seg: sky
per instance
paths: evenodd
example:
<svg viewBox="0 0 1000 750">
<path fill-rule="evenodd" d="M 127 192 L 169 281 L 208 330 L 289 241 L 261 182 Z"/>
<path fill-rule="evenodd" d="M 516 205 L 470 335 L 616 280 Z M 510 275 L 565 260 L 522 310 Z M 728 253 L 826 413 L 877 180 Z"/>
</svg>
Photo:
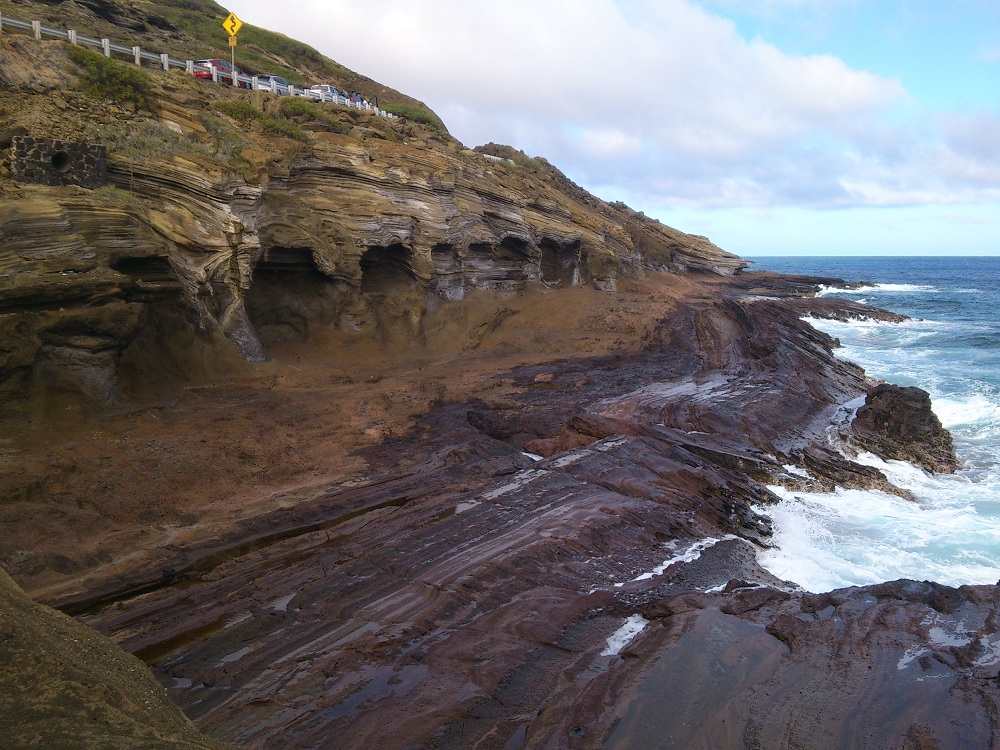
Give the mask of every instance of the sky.
<svg viewBox="0 0 1000 750">
<path fill-rule="evenodd" d="M 703 235 L 737 255 L 1000 255 L 1000 0 L 492 0 L 300 0 L 286 5 L 267 0 L 231 0 L 223 4 L 243 21 L 302 40 L 344 66 L 424 102 L 442 118 L 452 135 L 469 147 L 495 141 L 547 159 L 576 182 L 607 202 L 617 200 L 683 231 Z"/>
</svg>

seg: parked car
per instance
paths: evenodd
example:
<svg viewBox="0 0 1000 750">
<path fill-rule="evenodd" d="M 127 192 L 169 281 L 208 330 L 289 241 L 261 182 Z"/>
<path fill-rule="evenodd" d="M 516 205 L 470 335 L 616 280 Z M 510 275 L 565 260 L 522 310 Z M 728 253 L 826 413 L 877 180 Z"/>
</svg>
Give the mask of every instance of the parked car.
<svg viewBox="0 0 1000 750">
<path fill-rule="evenodd" d="M 245 76 L 246 74 L 237 67 L 234 67 L 229 61 L 218 58 L 212 58 L 195 61 L 194 77 L 201 78 L 212 79 L 211 68 L 217 68 L 217 81 L 233 86 L 234 76 Z M 249 81 L 242 81 L 237 78 L 237 85 L 241 88 L 250 89 L 251 85 Z"/>
<path fill-rule="evenodd" d="M 269 91 L 283 95 L 289 94 L 291 89 L 289 82 L 281 76 L 271 75 L 258 76 L 257 89 L 260 90 Z"/>
<path fill-rule="evenodd" d="M 309 94 L 314 98 L 324 102 L 328 102 L 337 103 L 341 95 L 337 88 L 331 85 L 325 84 L 319 84 L 310 87 Z"/>
</svg>

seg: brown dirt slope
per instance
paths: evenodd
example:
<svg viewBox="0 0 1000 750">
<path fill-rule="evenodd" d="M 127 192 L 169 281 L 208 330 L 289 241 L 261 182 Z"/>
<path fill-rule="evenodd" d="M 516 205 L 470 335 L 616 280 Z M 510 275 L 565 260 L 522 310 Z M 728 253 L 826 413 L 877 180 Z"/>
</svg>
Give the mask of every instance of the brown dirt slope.
<svg viewBox="0 0 1000 750">
<path fill-rule="evenodd" d="M 0 662 L 3 666 L 3 688 L 0 692 L 0 734 L 7 749 L 44 747 L 50 750 L 206 750 L 230 746 L 206 739 L 196 731 L 141 662 L 92 629 L 27 597 L 7 574 L 0 570 Z"/>
</svg>

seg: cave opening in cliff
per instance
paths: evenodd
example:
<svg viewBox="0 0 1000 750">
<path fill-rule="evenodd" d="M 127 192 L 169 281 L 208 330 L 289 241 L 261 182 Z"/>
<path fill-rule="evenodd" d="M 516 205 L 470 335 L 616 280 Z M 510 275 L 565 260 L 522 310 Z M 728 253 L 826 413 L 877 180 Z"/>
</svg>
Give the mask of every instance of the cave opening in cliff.
<svg viewBox="0 0 1000 750">
<path fill-rule="evenodd" d="M 126 299 L 131 302 L 149 302 L 168 297 L 177 297 L 181 289 L 181 282 L 165 256 L 133 256 L 120 258 L 110 263 L 110 267 L 115 271 L 129 277 L 133 283 L 124 289 Z"/>
<path fill-rule="evenodd" d="M 110 263 L 111 269 L 135 279 L 150 282 L 164 282 L 169 281 L 179 284 L 178 280 L 166 256 L 140 256 L 138 257 L 126 257 L 120 258 Z"/>
<path fill-rule="evenodd" d="M 341 292 L 335 280 L 321 272 L 314 261 L 312 249 L 308 247 L 271 247 L 266 249 L 254 269 L 251 284 L 245 298 L 245 305 L 248 317 L 265 347 L 305 340 L 315 328 L 329 324 L 336 319 Z"/>
<path fill-rule="evenodd" d="M 411 251 L 401 244 L 393 244 L 386 247 L 372 247 L 363 254 L 360 260 L 362 293 L 389 294 L 408 291 L 413 288 L 415 277 L 413 273 Z"/>
<path fill-rule="evenodd" d="M 530 251 L 530 247 L 528 242 L 520 238 L 514 237 L 505 237 L 497 247 L 495 253 L 496 260 L 501 261 L 524 262 L 529 258 Z"/>
<path fill-rule="evenodd" d="M 540 243 L 541 256 L 540 263 L 541 280 L 547 284 L 560 284 L 566 286 L 574 285 L 579 283 L 579 259 L 580 243 L 576 242 L 568 245 L 560 245 L 548 239 L 543 239 Z"/>
</svg>

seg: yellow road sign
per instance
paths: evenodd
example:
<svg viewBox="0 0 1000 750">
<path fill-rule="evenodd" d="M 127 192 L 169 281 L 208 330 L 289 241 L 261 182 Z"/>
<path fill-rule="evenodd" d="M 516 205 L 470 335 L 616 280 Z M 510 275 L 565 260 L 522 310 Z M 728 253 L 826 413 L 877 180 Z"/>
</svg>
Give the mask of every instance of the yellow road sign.
<svg viewBox="0 0 1000 750">
<path fill-rule="evenodd" d="M 228 17 L 222 22 L 222 26 L 229 36 L 234 38 L 244 23 L 231 12 Z"/>
<path fill-rule="evenodd" d="M 235 36 L 230 36 L 229 39 L 229 46 L 233 47 L 237 46 L 237 37 Z"/>
</svg>

